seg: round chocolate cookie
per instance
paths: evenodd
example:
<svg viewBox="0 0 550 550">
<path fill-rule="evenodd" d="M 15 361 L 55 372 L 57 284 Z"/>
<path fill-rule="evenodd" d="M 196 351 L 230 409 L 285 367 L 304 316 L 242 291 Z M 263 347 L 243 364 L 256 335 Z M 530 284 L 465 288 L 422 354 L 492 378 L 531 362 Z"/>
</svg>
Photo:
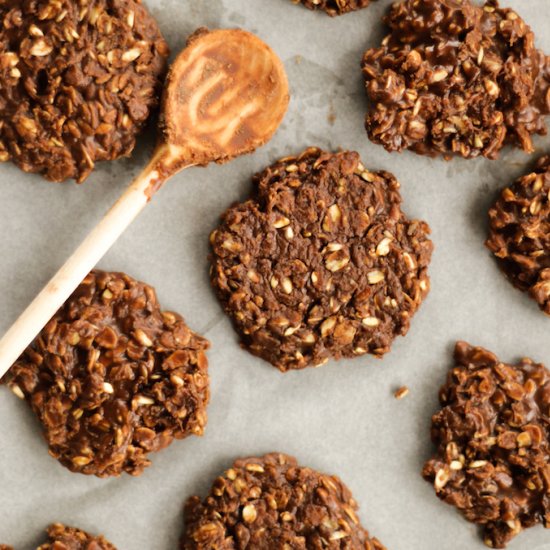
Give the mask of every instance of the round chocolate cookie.
<svg viewBox="0 0 550 550">
<path fill-rule="evenodd" d="M 289 549 L 302 550 L 328 549 L 335 550 L 386 550 L 383 545 L 362 527 L 356 514 L 358 507 L 349 490 L 337 477 L 323 474 L 306 467 L 300 467 L 294 458 L 276 453 L 259 458 L 239 459 L 223 476 L 216 479 L 209 495 L 202 502 L 197 496 L 189 498 L 185 510 L 185 530 L 181 542 L 181 550 L 231 550 L 237 548 L 261 550 Z"/>
<path fill-rule="evenodd" d="M 533 172 L 520 178 L 509 187 L 504 189 L 495 203 L 489 211 L 490 231 L 486 245 L 497 257 L 502 270 L 514 286 L 523 291 L 527 291 L 545 313 L 550 314 L 550 156 L 545 156 L 539 160 Z"/>
<path fill-rule="evenodd" d="M 95 537 L 81 530 L 65 526 L 61 524 L 54 524 L 48 528 L 47 533 L 50 540 L 46 543 L 39 546 L 37 550 L 116 550 L 115 546 L 108 542 L 104 537 L 100 536 Z"/>
<path fill-rule="evenodd" d="M 499 8 L 497 0 L 489 0 L 483 8 L 467 0 L 406 0 L 392 5 L 389 15 L 384 20 L 390 30 L 380 47 L 369 49 L 364 55 L 362 66 L 371 108 L 366 117 L 366 129 L 371 140 L 382 145 L 389 151 L 411 150 L 420 154 L 471 157 L 483 156 L 494 159 L 505 144 L 512 144 L 528 152 L 533 152 L 532 134 L 546 134 L 544 116 L 550 112 L 550 59 L 534 47 L 534 33 L 514 10 Z"/>
<path fill-rule="evenodd" d="M 502 548 L 523 529 L 542 522 L 547 528 L 550 515 L 550 451 L 547 413 L 550 407 L 550 372 L 541 364 L 537 364 L 529 359 L 523 359 L 516 365 L 503 364 L 496 356 L 485 349 L 458 342 L 455 349 L 455 366 L 449 373 L 446 383 L 440 391 L 441 410 L 432 417 L 432 440 L 437 446 L 437 454 L 424 465 L 423 476 L 433 483 L 437 496 L 444 501 L 457 507 L 469 521 L 483 525 L 485 543 L 492 548 Z"/>
<path fill-rule="evenodd" d="M 370 4 L 372 0 L 292 0 L 293 3 L 300 4 L 300 3 L 309 9 L 314 10 L 322 10 L 331 16 L 335 16 L 358 10 L 366 7 Z"/>
<path fill-rule="evenodd" d="M 27 400 L 43 425 L 51 455 L 72 471 L 102 477 L 119 475 L 123 472 L 138 476 L 149 463 L 147 455 L 191 434 L 201 435 L 207 421 L 206 408 L 209 398 L 209 382 L 205 352 L 208 342 L 190 330 L 179 315 L 169 312 L 161 312 L 154 289 L 123 274 L 93 271 L 82 283 L 5 376 L 5 381 L 16 395 Z"/>
<path fill-rule="evenodd" d="M 71 177 L 82 183 L 89 174 L 97 161 L 110 160 L 129 155 L 134 148 L 136 136 L 157 104 L 168 55 L 168 48 L 154 19 L 139 0 L 4 0 L 0 5 L 0 161 L 12 160 L 24 171 L 42 173 L 48 180 L 61 181 Z"/>
<path fill-rule="evenodd" d="M 226 311 L 232 318 L 246 348 L 284 371 L 325 363 L 329 358 L 352 357 L 368 353 L 379 356 L 389 351 L 394 336 L 407 333 L 412 316 L 429 290 L 427 270 L 432 251 L 428 225 L 422 221 L 408 220 L 400 209 L 399 182 L 388 172 L 370 172 L 364 168 L 356 152 L 326 153 L 312 147 L 299 156 L 283 159 L 254 177 L 255 192 L 250 200 L 232 207 L 223 216 L 221 226 L 211 234 L 212 254 L 211 281 Z"/>
</svg>

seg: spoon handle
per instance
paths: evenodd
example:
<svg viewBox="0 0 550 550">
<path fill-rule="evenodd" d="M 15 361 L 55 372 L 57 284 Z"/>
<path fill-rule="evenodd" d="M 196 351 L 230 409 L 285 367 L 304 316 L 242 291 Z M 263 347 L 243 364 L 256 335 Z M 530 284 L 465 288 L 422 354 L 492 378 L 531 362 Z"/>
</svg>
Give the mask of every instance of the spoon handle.
<svg viewBox="0 0 550 550">
<path fill-rule="evenodd" d="M 146 205 L 154 193 L 166 180 L 167 174 L 158 172 L 158 160 L 163 151 L 160 146 L 148 167 L 139 175 L 70 257 L 0 340 L 0 377 L 4 375 L 32 341 L 92 269 Z"/>
</svg>

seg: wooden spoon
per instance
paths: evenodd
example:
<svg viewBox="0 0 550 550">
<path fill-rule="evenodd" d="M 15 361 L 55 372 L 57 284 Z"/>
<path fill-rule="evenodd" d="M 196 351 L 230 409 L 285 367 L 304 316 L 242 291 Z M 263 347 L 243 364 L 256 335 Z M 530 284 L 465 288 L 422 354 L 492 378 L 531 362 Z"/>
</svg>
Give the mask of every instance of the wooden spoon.
<svg viewBox="0 0 550 550">
<path fill-rule="evenodd" d="M 191 166 L 228 161 L 235 157 L 253 151 L 271 138 L 282 121 L 289 102 L 288 81 L 281 61 L 271 49 L 257 37 L 243 30 L 215 30 L 199 29 L 190 38 L 186 47 L 171 66 L 162 102 L 160 125 L 160 139 L 151 161 L 74 253 L 7 332 L 0 342 L 0 377 L 8 370 L 85 277 L 167 180 L 180 171 Z"/>
</svg>

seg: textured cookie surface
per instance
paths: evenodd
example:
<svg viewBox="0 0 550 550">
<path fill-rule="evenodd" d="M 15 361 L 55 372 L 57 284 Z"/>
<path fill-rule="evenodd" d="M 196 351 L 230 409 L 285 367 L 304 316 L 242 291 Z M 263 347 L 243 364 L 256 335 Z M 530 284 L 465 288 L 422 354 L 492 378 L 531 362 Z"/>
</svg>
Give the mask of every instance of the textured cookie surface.
<svg viewBox="0 0 550 550">
<path fill-rule="evenodd" d="M 495 203 L 489 211 L 490 231 L 486 245 L 495 254 L 504 273 L 517 288 L 528 293 L 546 314 L 550 314 L 550 156 L 545 156 L 538 161 L 534 171 L 518 180 L 509 187 L 505 188 Z"/>
<path fill-rule="evenodd" d="M 80 182 L 89 175 L 97 161 L 114 159 L 130 154 L 134 147 L 136 136 L 157 104 L 168 53 L 168 48 L 155 21 L 139 0 L 4 0 L 0 5 L 0 161 L 12 160 L 25 171 L 42 173 L 48 180 L 57 181 L 73 178 Z"/>
<path fill-rule="evenodd" d="M 371 0 L 290 0 L 296 4 L 301 4 L 310 9 L 315 10 L 322 10 L 331 16 L 340 15 L 367 7 L 371 2 Z"/>
<path fill-rule="evenodd" d="M 532 135 L 546 133 L 544 116 L 550 112 L 550 63 L 548 58 L 534 46 L 535 38 L 527 24 L 512 9 L 501 9 L 496 1 L 488 1 L 483 8 L 467 0 L 407 0 L 394 4 L 385 20 L 390 30 L 379 47 L 368 50 L 364 56 L 362 66 L 371 107 L 366 119 L 366 128 L 371 140 L 382 145 L 389 151 L 408 149 L 420 154 L 451 156 L 457 154 L 467 159 L 481 155 L 495 159 L 504 144 L 510 143 L 528 152 L 533 152 Z"/>
<path fill-rule="evenodd" d="M 240 459 L 222 476 L 216 479 L 209 495 L 202 502 L 199 497 L 190 497 L 185 510 L 185 529 L 181 544 L 181 550 L 230 550 L 244 548 L 259 550 L 280 550 L 288 548 L 299 550 L 384 550 L 384 546 L 376 539 L 370 537 L 366 530 L 362 527 L 356 514 L 357 506 L 348 488 L 336 477 L 319 473 L 309 468 L 299 466 L 294 458 L 275 453 L 259 458 Z"/>
<path fill-rule="evenodd" d="M 459 509 L 468 520 L 484 526 L 484 539 L 487 545 L 494 548 L 502 548 L 523 529 L 538 523 L 550 526 L 550 500 L 549 426 L 548 413 L 550 405 L 550 372 L 542 365 L 525 358 L 513 365 L 502 363 L 495 355 L 484 349 L 459 342 L 455 349 L 455 365 L 440 392 L 441 410 L 432 417 L 432 440 L 437 446 L 437 453 L 424 467 L 423 476 L 433 484 L 438 497 Z"/>
<path fill-rule="evenodd" d="M 427 223 L 406 218 L 400 208 L 399 183 L 387 172 L 370 172 L 363 167 L 356 152 L 332 154 L 309 148 L 300 156 L 283 159 L 254 177 L 254 197 L 229 209 L 223 216 L 221 226 L 211 235 L 212 257 L 211 280 L 226 311 L 232 318 L 246 348 L 284 371 L 322 364 L 330 358 L 352 357 L 368 353 L 379 356 L 388 352 L 395 336 L 407 332 L 412 316 L 429 290 L 427 270 L 432 250 Z"/>
<path fill-rule="evenodd" d="M 39 546 L 37 550 L 116 550 L 115 546 L 110 543 L 102 536 L 93 536 L 81 530 L 65 526 L 61 524 L 54 524 L 47 530 L 49 541 L 43 545 Z"/>
<path fill-rule="evenodd" d="M 39 546 L 36 550 L 116 550 L 116 547 L 111 544 L 102 536 L 93 536 L 81 530 L 59 524 L 52 524 L 47 531 L 49 541 Z M 14 549 L 10 546 L 0 544 L 0 550 L 12 550 Z"/>
<path fill-rule="evenodd" d="M 153 288 L 124 274 L 93 271 L 83 282 L 6 375 L 5 380 L 16 395 L 27 400 L 42 423 L 51 454 L 72 471 L 104 477 L 127 473 L 138 476 L 149 463 L 147 453 L 165 448 L 174 438 L 180 439 L 192 434 L 202 434 L 206 421 L 206 408 L 209 397 L 209 382 L 205 352 L 208 342 L 191 331 L 178 314 L 161 311 Z"/>
</svg>

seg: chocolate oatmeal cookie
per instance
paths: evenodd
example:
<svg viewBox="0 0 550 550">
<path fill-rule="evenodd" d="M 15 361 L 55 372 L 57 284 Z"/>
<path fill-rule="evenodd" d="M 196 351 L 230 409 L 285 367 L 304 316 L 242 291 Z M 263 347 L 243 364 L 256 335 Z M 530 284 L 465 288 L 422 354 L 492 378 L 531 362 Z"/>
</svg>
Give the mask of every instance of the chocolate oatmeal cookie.
<svg viewBox="0 0 550 550">
<path fill-rule="evenodd" d="M 509 187 L 504 189 L 495 203 L 489 211 L 490 233 L 486 245 L 497 257 L 502 270 L 515 287 L 528 293 L 546 314 L 550 315 L 550 156 L 545 156 L 539 160 L 533 172 L 519 179 Z"/>
<path fill-rule="evenodd" d="M 54 524 L 49 527 L 47 531 L 49 541 L 39 546 L 36 550 L 116 550 L 116 547 L 110 543 L 102 536 L 93 536 L 81 530 L 65 526 L 61 524 Z M 0 550 L 12 550 L 14 549 L 10 546 L 0 544 Z"/>
<path fill-rule="evenodd" d="M 337 477 L 323 474 L 306 467 L 299 466 L 293 457 L 273 453 L 260 458 L 241 459 L 236 461 L 232 468 L 216 479 L 209 495 L 202 501 L 196 496 L 188 500 L 185 511 L 185 530 L 181 542 L 180 550 L 228 550 L 238 548 L 252 548 L 256 550 L 297 549 L 386 550 L 383 545 L 362 527 L 356 514 L 358 507 L 349 490 Z"/>
<path fill-rule="evenodd" d="M 549 526 L 550 504 L 549 420 L 547 415 L 550 405 L 550 373 L 544 366 L 525 358 L 515 365 L 503 364 L 496 356 L 485 349 L 457 342 L 454 356 L 456 366 L 450 371 L 446 383 L 440 391 L 441 410 L 432 417 L 432 440 L 437 446 L 437 454 L 424 465 L 423 476 L 433 484 L 438 497 L 459 509 L 468 520 L 484 526 L 484 543 L 493 548 L 502 548 L 523 529 L 539 523 Z"/>
<path fill-rule="evenodd" d="M 46 543 L 39 546 L 37 550 L 116 550 L 115 546 L 108 542 L 104 537 L 100 536 L 96 537 L 78 529 L 67 527 L 61 524 L 54 524 L 48 528 L 47 532 L 50 540 Z"/>
<path fill-rule="evenodd" d="M 533 32 L 514 10 L 499 8 L 497 0 L 489 0 L 483 8 L 466 0 L 406 0 L 394 4 L 384 21 L 391 30 L 380 47 L 369 49 L 364 55 L 362 66 L 371 108 L 366 117 L 366 129 L 371 140 L 382 145 L 389 151 L 411 150 L 420 154 L 471 157 L 484 156 L 493 160 L 505 144 L 511 144 L 529 152 L 533 151 L 532 134 L 546 134 L 544 116 L 550 112 L 550 59 L 534 47 L 535 39 Z"/>
<path fill-rule="evenodd" d="M 323 11 L 332 17 L 350 12 L 359 10 L 368 6 L 371 2 L 371 0 L 290 0 L 296 4 L 301 4 L 312 10 L 321 10 Z"/>
<path fill-rule="evenodd" d="M 110 160 L 129 155 L 134 148 L 136 136 L 157 104 L 168 55 L 168 48 L 154 19 L 139 0 L 3 0 L 0 4 L 0 161 L 12 160 L 24 171 L 42 173 L 48 180 L 59 181 L 74 177 L 79 183 L 86 179 L 97 161 Z"/>
<path fill-rule="evenodd" d="M 322 364 L 330 358 L 352 357 L 368 353 L 379 356 L 388 352 L 395 336 L 407 333 L 412 316 L 429 290 L 428 266 L 432 251 L 428 225 L 422 221 L 410 220 L 400 211 L 401 199 L 398 181 L 388 172 L 372 172 L 364 168 L 356 152 L 327 153 L 311 147 L 299 156 L 282 159 L 253 178 L 255 192 L 250 200 L 232 207 L 223 215 L 221 226 L 211 234 L 212 254 L 211 281 L 226 311 L 232 318 L 246 348 L 284 371 Z"/>
<path fill-rule="evenodd" d="M 124 472 L 138 476 L 149 463 L 147 455 L 191 434 L 201 435 L 207 421 L 206 408 L 209 397 L 209 382 L 205 352 L 208 342 L 190 330 L 178 314 L 161 311 L 153 288 L 124 274 L 92 271 L 10 370 L 4 379 L 15 394 L 28 402 L 43 425 L 51 455 L 72 471 L 102 477 L 117 476 Z"/>
</svg>

